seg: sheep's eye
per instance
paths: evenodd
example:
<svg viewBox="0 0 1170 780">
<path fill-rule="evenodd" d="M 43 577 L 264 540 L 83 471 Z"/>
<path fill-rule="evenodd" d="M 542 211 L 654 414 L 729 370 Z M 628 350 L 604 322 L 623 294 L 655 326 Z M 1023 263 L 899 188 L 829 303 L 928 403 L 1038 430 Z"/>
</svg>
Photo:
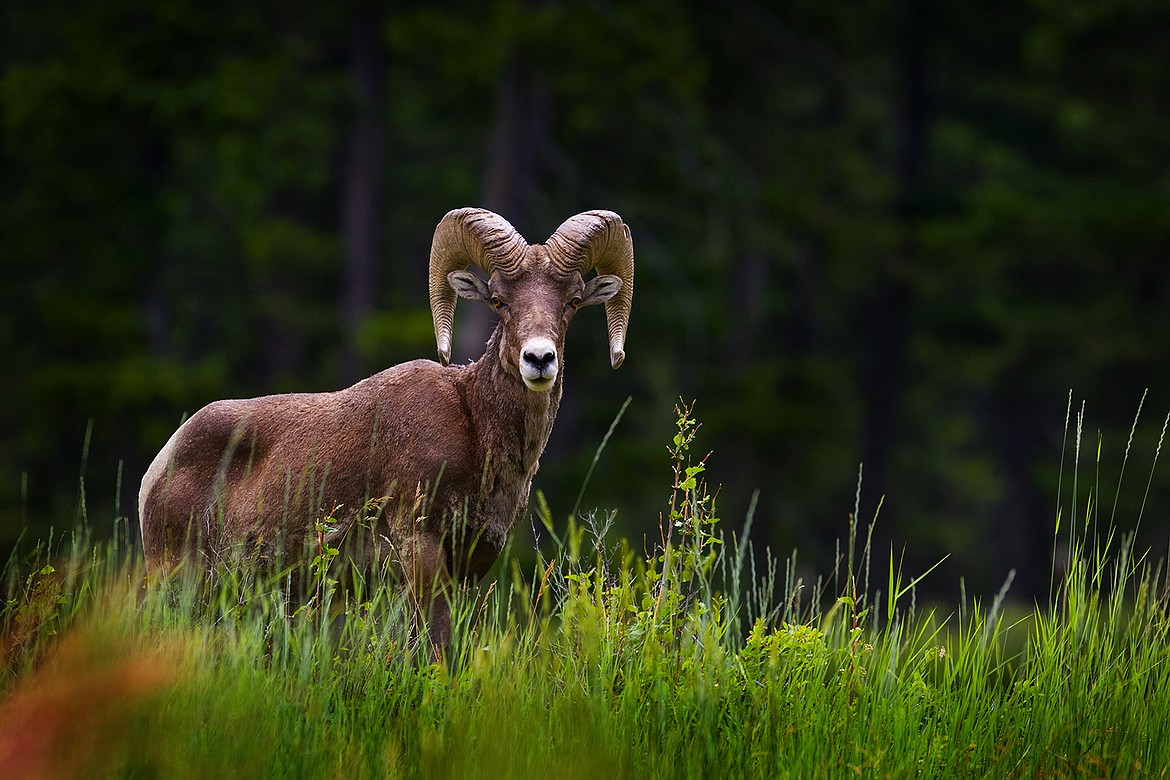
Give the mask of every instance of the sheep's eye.
<svg viewBox="0 0 1170 780">
<path fill-rule="evenodd" d="M 498 296 L 493 296 L 489 299 L 489 303 L 492 308 L 498 311 L 505 308 L 505 304 Z"/>
<path fill-rule="evenodd" d="M 568 306 L 574 309 L 576 309 L 581 305 L 582 299 L 580 296 L 575 296 L 568 302 Z"/>
</svg>

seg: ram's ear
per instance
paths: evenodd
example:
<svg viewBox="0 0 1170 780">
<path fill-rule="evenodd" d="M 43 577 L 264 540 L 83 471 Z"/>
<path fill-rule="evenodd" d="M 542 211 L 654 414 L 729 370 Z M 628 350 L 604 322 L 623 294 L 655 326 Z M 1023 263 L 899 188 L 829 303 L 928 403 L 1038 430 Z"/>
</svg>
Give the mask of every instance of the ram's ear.
<svg viewBox="0 0 1170 780">
<path fill-rule="evenodd" d="M 471 271 L 452 271 L 446 276 L 450 285 L 459 297 L 470 300 L 486 301 L 490 296 L 487 283 Z"/>
<path fill-rule="evenodd" d="M 619 292 L 623 283 L 620 277 L 614 275 L 602 274 L 596 276 L 587 283 L 584 288 L 580 306 L 584 306 L 602 303 L 611 299 Z"/>
</svg>

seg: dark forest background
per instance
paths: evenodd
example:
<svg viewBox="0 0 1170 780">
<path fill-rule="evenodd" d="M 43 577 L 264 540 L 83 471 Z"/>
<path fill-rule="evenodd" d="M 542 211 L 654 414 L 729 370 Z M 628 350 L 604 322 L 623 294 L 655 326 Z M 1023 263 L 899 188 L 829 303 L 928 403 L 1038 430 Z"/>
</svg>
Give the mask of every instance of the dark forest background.
<svg viewBox="0 0 1170 780">
<path fill-rule="evenodd" d="M 532 242 L 542 241 L 566 216 L 593 207 L 619 211 L 635 236 L 637 286 L 624 367 L 610 371 L 600 310 L 581 316 L 569 337 L 565 402 L 537 480 L 559 520 L 568 515 L 598 441 L 627 396 L 634 397 L 585 494 L 583 506 L 616 509 L 619 532 L 653 541 L 670 478 L 666 455 L 677 397 L 695 399 L 723 518 L 738 528 L 758 487 L 754 540 L 825 571 L 854 506 L 859 464 L 865 463 L 859 514 L 867 523 L 884 495 L 877 531 L 879 559 L 905 548 L 910 572 L 951 554 L 929 585 L 992 593 L 1014 567 L 1017 596 L 1047 591 L 1062 458 L 1066 509 L 1071 477 L 1065 419 L 1086 404 L 1079 513 L 1091 484 L 1108 520 L 1133 418 L 1148 387 L 1115 517 L 1123 529 L 1136 523 L 1170 395 L 1170 5 L 1162 0 L 1031 0 L 1027 2 L 662 2 L 322 3 L 110 0 L 6 2 L 0 17 L 0 545 L 74 523 L 82 505 L 98 531 L 134 511 L 139 476 L 182 417 L 215 398 L 338 388 L 395 362 L 436 354 L 425 287 L 428 246 L 435 224 L 450 208 L 476 204 L 501 212 Z M 1155 472 L 1141 524 L 1147 543 L 1166 550 L 1170 480 Z M 456 360 L 479 356 L 490 322 L 464 303 L 456 325 Z"/>
</svg>

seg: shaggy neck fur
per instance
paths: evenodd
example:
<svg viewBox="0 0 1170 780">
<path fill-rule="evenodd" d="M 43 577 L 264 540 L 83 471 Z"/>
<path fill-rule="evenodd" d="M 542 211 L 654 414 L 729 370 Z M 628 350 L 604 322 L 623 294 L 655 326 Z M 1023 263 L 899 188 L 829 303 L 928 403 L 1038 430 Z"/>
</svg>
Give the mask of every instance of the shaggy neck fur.
<svg viewBox="0 0 1170 780">
<path fill-rule="evenodd" d="M 563 370 L 559 372 L 552 388 L 544 393 L 529 390 L 524 384 L 516 368 L 502 351 L 502 326 L 497 326 L 489 340 L 483 357 L 467 368 L 466 396 L 468 407 L 481 411 L 473 417 L 479 422 L 476 437 L 480 445 L 484 471 L 480 501 L 481 517 L 488 519 L 483 538 L 497 551 L 502 548 L 508 534 L 526 509 L 530 486 L 553 426 L 561 398 Z"/>
</svg>

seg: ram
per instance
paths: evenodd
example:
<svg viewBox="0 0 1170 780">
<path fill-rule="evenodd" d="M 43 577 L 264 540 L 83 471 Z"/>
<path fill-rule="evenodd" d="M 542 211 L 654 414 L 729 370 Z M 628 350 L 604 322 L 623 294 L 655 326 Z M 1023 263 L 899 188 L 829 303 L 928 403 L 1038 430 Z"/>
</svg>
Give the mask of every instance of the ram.
<svg viewBox="0 0 1170 780">
<path fill-rule="evenodd" d="M 564 334 L 579 307 L 606 302 L 611 367 L 621 366 L 633 290 L 633 248 L 628 226 L 612 211 L 588 211 L 567 219 L 543 245 L 529 245 L 505 219 L 489 211 L 469 208 L 449 212 L 436 227 L 430 255 L 429 295 L 440 362 L 416 360 L 393 366 L 341 391 L 216 401 L 196 412 L 171 436 L 145 473 L 138 498 L 142 537 L 148 567 L 168 571 L 185 561 L 207 567 L 237 551 L 263 561 L 293 560 L 312 548 L 321 519 L 331 517 L 326 541 L 358 566 L 391 561 L 421 613 L 437 653 L 449 643 L 451 629 L 449 599 L 454 576 L 479 578 L 490 568 L 527 506 L 531 483 L 553 426 L 562 394 Z M 467 365 L 449 365 L 456 296 L 488 303 L 500 318 L 480 359 Z M 484 272 L 486 279 L 467 269 L 473 264 Z"/>
</svg>

